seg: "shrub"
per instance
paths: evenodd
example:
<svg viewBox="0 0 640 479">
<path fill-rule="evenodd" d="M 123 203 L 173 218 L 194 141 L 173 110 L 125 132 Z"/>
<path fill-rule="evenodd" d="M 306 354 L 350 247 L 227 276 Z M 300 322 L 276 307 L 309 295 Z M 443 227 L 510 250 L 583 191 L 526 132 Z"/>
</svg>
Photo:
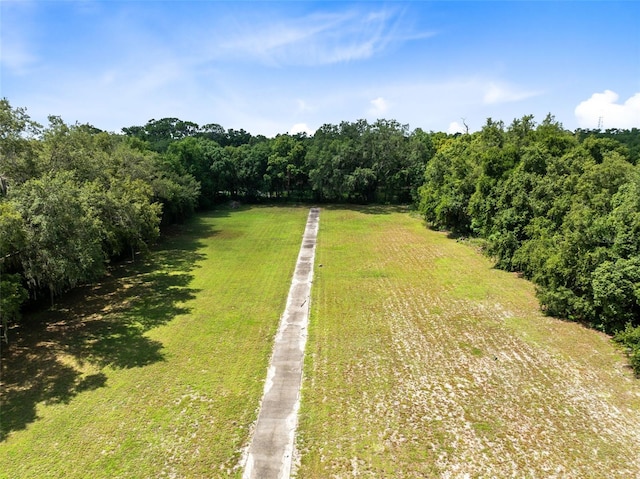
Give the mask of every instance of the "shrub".
<svg viewBox="0 0 640 479">
<path fill-rule="evenodd" d="M 629 358 L 630 363 L 638 377 L 640 377 L 640 326 L 633 327 L 631 323 L 628 323 L 625 329 L 616 333 L 613 338 L 614 341 L 622 345 L 626 348 L 626 352 Z"/>
</svg>

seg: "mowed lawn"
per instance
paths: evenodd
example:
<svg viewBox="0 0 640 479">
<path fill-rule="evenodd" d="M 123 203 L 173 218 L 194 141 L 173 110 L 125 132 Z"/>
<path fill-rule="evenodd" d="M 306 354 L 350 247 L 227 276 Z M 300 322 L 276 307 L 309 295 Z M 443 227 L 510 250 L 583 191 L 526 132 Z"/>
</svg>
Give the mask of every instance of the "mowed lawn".
<svg viewBox="0 0 640 479">
<path fill-rule="evenodd" d="M 198 478 L 240 476 L 241 448 L 247 444 L 251 425 L 255 421 L 277 325 L 284 308 L 309 208 L 260 207 L 225 211 L 200 216 L 178 229 L 144 260 L 115 268 L 111 277 L 94 287 L 80 289 L 45 313 L 27 315 L 28 328 L 12 332 L 10 347 L 3 346 L 0 440 L 0 477 L 9 479 L 44 478 Z"/>
<path fill-rule="evenodd" d="M 531 283 L 492 268 L 491 262 L 471 247 L 425 228 L 422 221 L 401 208 L 383 207 L 351 208 L 326 207 L 321 210 L 297 447 L 297 478 L 383 477 L 554 477 L 565 478 L 640 477 L 640 380 L 634 379 L 622 354 L 599 332 L 540 315 Z M 309 208 L 257 207 L 204 214 L 176 230 L 143 261 L 116 267 L 107 281 L 77 291 L 44 313 L 26 315 L 30 327 L 12 331 L 10 348 L 3 346 L 0 437 L 0 478 L 190 478 L 241 477 L 239 462 L 257 412 L 278 322 L 283 311 Z"/>
<path fill-rule="evenodd" d="M 446 234 L 427 230 L 421 220 L 398 208 L 325 208 L 321 212 L 297 446 L 298 478 L 466 478 L 633 478 L 640 477 L 640 380 L 634 378 L 621 352 L 604 335 L 576 324 L 542 316 L 531 284 L 513 274 L 499 271 L 470 245 L 447 238 Z"/>
</svg>

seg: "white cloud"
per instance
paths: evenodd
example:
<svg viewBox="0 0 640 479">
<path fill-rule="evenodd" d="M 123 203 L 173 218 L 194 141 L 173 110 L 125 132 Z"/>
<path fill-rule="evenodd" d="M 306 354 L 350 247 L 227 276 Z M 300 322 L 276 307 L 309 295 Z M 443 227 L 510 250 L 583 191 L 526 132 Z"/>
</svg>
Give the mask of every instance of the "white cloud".
<svg viewBox="0 0 640 479">
<path fill-rule="evenodd" d="M 518 89 L 513 86 L 491 82 L 487 86 L 483 98 L 484 104 L 491 104 L 515 102 L 527 99 L 542 94 L 538 91 L 524 90 Z"/>
<path fill-rule="evenodd" d="M 294 135 L 300 133 L 305 133 L 309 135 L 313 135 L 313 131 L 310 128 L 306 123 L 298 123 L 294 125 L 293 125 L 289 131 L 291 135 Z"/>
<path fill-rule="evenodd" d="M 455 121 L 450 123 L 448 129 L 447 128 L 447 133 L 451 134 L 460 133 L 465 133 L 466 129 L 464 126 L 459 124 L 459 123 Z"/>
<path fill-rule="evenodd" d="M 372 108 L 369 109 L 369 113 L 372 115 L 384 115 L 388 110 L 390 106 L 389 102 L 382 97 L 379 97 L 370 101 Z"/>
<path fill-rule="evenodd" d="M 618 103 L 619 95 L 611 90 L 606 90 L 601 93 L 595 93 L 587 100 L 583 101 L 575 107 L 575 114 L 579 127 L 584 128 L 596 128 L 601 125 L 604 128 L 629 128 L 640 127 L 640 92 L 633 95 L 622 104 Z"/>
</svg>

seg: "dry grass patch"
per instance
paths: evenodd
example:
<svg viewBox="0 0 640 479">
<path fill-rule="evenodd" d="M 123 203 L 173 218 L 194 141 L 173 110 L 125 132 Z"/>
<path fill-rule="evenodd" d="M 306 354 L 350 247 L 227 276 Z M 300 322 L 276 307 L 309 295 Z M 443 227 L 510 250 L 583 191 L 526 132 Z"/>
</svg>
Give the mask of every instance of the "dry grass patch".
<svg viewBox="0 0 640 479">
<path fill-rule="evenodd" d="M 625 366 L 625 359 L 604 335 L 575 324 L 544 317 L 538 311 L 532 286 L 525 281 L 491 267 L 491 263 L 467 245 L 447 239 L 445 235 L 425 229 L 420 220 L 395 210 L 375 215 L 356 209 L 323 211 L 318 240 L 317 263 L 324 265 L 316 270 L 298 445 L 301 457 L 297 477 L 593 477 L 638 477 L 640 473 L 640 384 Z"/>
</svg>

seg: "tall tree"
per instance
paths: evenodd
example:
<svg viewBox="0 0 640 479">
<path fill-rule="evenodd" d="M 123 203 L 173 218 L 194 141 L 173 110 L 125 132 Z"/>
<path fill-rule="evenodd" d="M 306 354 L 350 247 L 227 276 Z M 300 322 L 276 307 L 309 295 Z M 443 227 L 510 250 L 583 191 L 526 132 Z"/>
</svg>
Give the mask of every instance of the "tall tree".
<svg viewBox="0 0 640 479">
<path fill-rule="evenodd" d="M 31 119 L 24 108 L 13 108 L 5 97 L 0 102 L 0 175 L 3 193 L 13 184 L 20 184 L 37 175 L 40 170 L 37 162 L 38 150 L 40 145 L 37 141 L 43 128 Z"/>
<path fill-rule="evenodd" d="M 16 190 L 12 197 L 25 223 L 26 237 L 25 245 L 19 254 L 25 279 L 32 290 L 48 289 L 53 303 L 54 296 L 85 281 L 99 277 L 104 271 L 104 258 L 100 242 L 100 230 L 98 220 L 82 201 L 82 189 L 75 181 L 71 172 L 48 173 L 39 178 L 27 181 Z"/>
</svg>

